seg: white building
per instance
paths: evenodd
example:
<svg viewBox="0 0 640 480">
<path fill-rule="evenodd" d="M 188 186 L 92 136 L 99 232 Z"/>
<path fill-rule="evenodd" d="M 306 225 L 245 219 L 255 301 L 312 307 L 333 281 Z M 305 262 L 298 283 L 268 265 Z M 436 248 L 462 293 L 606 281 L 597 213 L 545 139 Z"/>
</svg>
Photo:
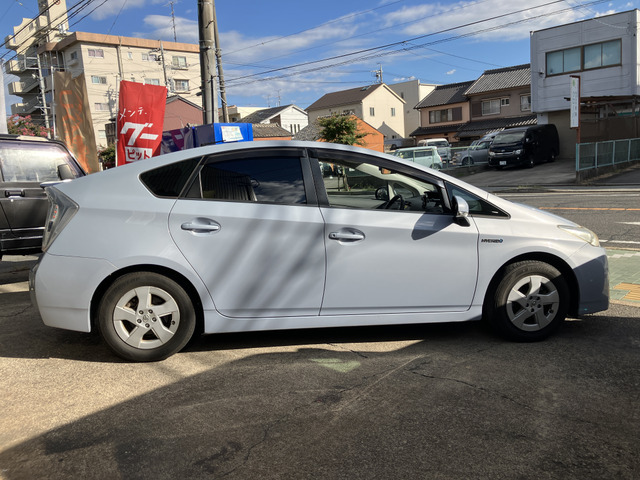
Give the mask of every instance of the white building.
<svg viewBox="0 0 640 480">
<path fill-rule="evenodd" d="M 533 110 L 538 116 L 538 123 L 552 123 L 557 126 L 561 137 L 561 155 L 571 157 L 575 155 L 576 132 L 570 129 L 570 76 L 580 76 L 581 94 L 581 142 L 640 137 L 637 118 L 640 112 L 640 60 L 638 52 L 640 12 L 636 10 L 624 12 L 537 31 L 531 33 L 531 93 Z"/>
<path fill-rule="evenodd" d="M 67 32 L 66 0 L 38 0 L 40 12 L 45 12 L 34 20 L 24 18 L 21 25 L 14 27 L 14 35 L 10 35 L 5 39 L 8 47 L 16 51 L 16 57 L 4 65 L 8 75 L 15 75 L 19 79 L 9 84 L 9 93 L 22 98 L 11 106 L 12 114 L 29 115 L 53 125 L 53 72 L 65 70 L 71 72 L 73 77 L 84 76 L 97 146 L 107 146 L 106 125 L 116 116 L 118 107 L 118 89 L 120 80 L 167 86 L 170 95 L 176 94 L 196 104 L 202 104 L 201 97 L 195 96 L 201 89 L 199 46 L 194 44 L 177 43 L 81 32 Z"/>
<path fill-rule="evenodd" d="M 436 84 L 426 84 L 419 82 L 421 81 L 417 79 L 388 85 L 391 90 L 392 90 L 406 102 L 404 106 L 404 137 L 407 139 L 412 132 L 421 126 L 420 111 L 415 108 L 421 101 L 435 89 Z"/>
</svg>

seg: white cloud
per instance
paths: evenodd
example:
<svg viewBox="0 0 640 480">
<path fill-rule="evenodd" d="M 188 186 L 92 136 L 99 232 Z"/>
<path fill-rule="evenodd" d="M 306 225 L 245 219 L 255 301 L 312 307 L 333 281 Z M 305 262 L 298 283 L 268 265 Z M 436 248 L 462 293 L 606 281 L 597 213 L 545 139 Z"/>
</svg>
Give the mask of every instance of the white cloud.
<svg viewBox="0 0 640 480">
<path fill-rule="evenodd" d="M 91 15 L 92 20 L 102 20 L 119 14 L 119 12 L 133 8 L 145 7 L 145 0 L 137 0 L 135 3 L 127 0 L 111 0 L 100 5 Z"/>
<path fill-rule="evenodd" d="M 524 3 L 512 3 L 506 10 L 504 0 L 482 0 L 471 2 L 459 2 L 450 4 L 434 3 L 405 7 L 385 16 L 386 25 L 396 25 L 404 35 L 413 37 L 441 32 L 446 38 L 483 31 L 473 37 L 485 40 L 511 40 L 528 38 L 530 31 L 576 21 L 584 17 L 584 13 L 578 10 L 560 11 L 568 8 L 566 2 L 543 6 L 549 0 L 532 0 L 526 3 L 527 9 L 518 13 L 502 16 L 507 13 L 523 10 Z M 497 16 L 501 17 L 493 20 L 481 21 Z M 467 27 L 455 28 L 466 24 Z"/>
<path fill-rule="evenodd" d="M 176 38 L 178 42 L 187 43 L 198 43 L 199 39 L 198 34 L 198 22 L 196 21 L 181 17 L 176 17 L 173 22 L 171 16 L 157 15 L 146 15 L 143 20 L 144 24 L 151 30 L 144 33 L 137 33 L 136 36 L 155 39 L 159 39 L 173 41 L 174 35 L 173 26 L 175 21 Z"/>
<path fill-rule="evenodd" d="M 456 73 L 456 70 L 454 69 L 448 71 L 447 70 L 446 75 L 452 75 Z"/>
</svg>

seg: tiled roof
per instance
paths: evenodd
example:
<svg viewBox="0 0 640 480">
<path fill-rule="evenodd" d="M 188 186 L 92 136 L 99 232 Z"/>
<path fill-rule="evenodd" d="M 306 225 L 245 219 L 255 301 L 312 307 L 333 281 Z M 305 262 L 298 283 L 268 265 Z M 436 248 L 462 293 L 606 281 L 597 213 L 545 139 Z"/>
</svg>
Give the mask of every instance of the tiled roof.
<svg viewBox="0 0 640 480">
<path fill-rule="evenodd" d="M 316 141 L 320 138 L 321 128 L 316 121 L 310 123 L 293 136 L 293 140 L 308 141 Z"/>
<path fill-rule="evenodd" d="M 516 66 L 485 71 L 466 91 L 464 95 L 470 95 L 507 89 L 528 86 L 531 84 L 531 72 L 530 63 Z"/>
<path fill-rule="evenodd" d="M 253 130 L 253 134 L 254 138 L 286 137 L 292 137 L 292 133 L 276 124 L 266 124 L 254 123 L 252 126 Z"/>
<path fill-rule="evenodd" d="M 282 112 L 286 110 L 293 105 L 288 105 L 286 106 L 280 106 L 271 108 L 263 109 L 256 111 L 242 118 L 242 123 L 261 123 L 261 122 L 277 115 Z"/>
<path fill-rule="evenodd" d="M 434 90 L 421 101 L 414 108 L 418 109 L 422 108 L 466 102 L 467 100 L 464 95 L 465 91 L 475 82 L 473 81 L 464 82 L 437 86 Z"/>
<path fill-rule="evenodd" d="M 534 114 L 524 116 L 503 118 L 495 118 L 490 120 L 472 121 L 468 122 L 458 129 L 456 136 L 460 138 L 469 137 L 481 136 L 485 134 L 509 128 L 532 125 L 537 124 L 537 115 Z"/>
<path fill-rule="evenodd" d="M 449 124 L 447 125 L 427 127 L 420 127 L 415 130 L 409 134 L 410 137 L 424 135 L 443 134 L 456 131 L 465 124 Z"/>
<path fill-rule="evenodd" d="M 383 87 L 383 84 L 375 84 L 372 85 L 345 90 L 337 92 L 328 93 L 312 104 L 305 111 L 319 110 L 344 105 L 350 105 L 359 103 L 370 94 L 379 88 Z"/>
</svg>

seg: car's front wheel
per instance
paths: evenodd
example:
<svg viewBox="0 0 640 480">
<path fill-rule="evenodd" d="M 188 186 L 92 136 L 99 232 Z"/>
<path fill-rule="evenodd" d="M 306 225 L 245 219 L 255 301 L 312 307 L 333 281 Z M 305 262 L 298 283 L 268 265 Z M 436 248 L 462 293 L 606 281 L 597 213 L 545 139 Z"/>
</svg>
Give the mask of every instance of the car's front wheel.
<svg viewBox="0 0 640 480">
<path fill-rule="evenodd" d="M 156 361 L 164 359 L 181 350 L 191 338 L 195 329 L 196 317 L 192 301 L 183 287 L 168 277 L 153 272 L 137 272 L 124 275 L 119 278 L 108 288 L 99 304 L 98 313 L 98 323 L 101 334 L 105 341 L 117 355 L 125 359 L 135 361 Z"/>
<path fill-rule="evenodd" d="M 566 281 L 558 269 L 544 262 L 531 260 L 513 263 L 507 267 L 501 279 L 489 293 L 485 306 L 485 316 L 488 322 L 500 333 L 514 341 L 535 341 L 544 339 L 556 330 L 566 317 L 569 303 L 569 289 Z"/>
</svg>

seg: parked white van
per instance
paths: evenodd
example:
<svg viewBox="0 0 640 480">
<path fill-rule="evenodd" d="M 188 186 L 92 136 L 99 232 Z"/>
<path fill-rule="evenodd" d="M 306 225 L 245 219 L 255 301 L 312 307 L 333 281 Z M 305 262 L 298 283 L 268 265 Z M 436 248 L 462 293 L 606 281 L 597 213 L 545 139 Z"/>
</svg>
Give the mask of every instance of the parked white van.
<svg viewBox="0 0 640 480">
<path fill-rule="evenodd" d="M 437 148 L 433 146 L 423 146 L 421 147 L 404 148 L 393 151 L 392 155 L 397 156 L 405 160 L 412 161 L 421 165 L 438 170 L 442 169 L 443 165 L 441 156 L 440 156 Z"/>
<path fill-rule="evenodd" d="M 448 163 L 451 161 L 451 146 L 446 138 L 434 138 L 430 139 L 423 139 L 418 142 L 418 146 L 432 146 L 436 147 L 441 158 L 443 162 Z"/>
</svg>

